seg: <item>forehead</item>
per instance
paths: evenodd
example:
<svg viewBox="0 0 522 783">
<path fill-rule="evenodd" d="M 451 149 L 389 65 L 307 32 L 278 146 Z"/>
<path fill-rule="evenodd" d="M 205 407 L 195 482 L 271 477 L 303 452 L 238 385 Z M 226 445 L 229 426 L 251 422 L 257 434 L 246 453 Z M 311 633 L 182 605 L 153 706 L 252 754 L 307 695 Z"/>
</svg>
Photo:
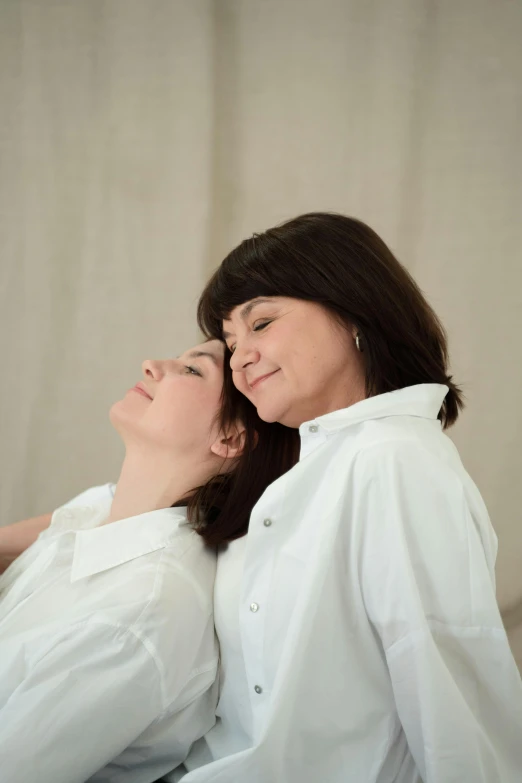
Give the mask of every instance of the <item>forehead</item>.
<svg viewBox="0 0 522 783">
<path fill-rule="evenodd" d="M 216 364 L 221 365 L 224 360 L 224 355 L 225 347 L 223 342 L 217 339 L 213 339 L 196 345 L 188 349 L 184 353 L 185 356 L 200 357 L 208 357 L 215 360 Z"/>
<path fill-rule="evenodd" d="M 195 351 L 212 353 L 221 358 L 224 354 L 224 345 L 222 341 L 216 338 L 217 339 L 213 339 L 207 340 L 195 346 L 188 350 Z"/>
<path fill-rule="evenodd" d="M 254 298 L 236 306 L 223 320 L 223 324 L 238 319 L 246 319 L 254 308 L 259 305 L 266 304 L 276 304 L 282 302 L 282 297 L 268 296 Z"/>
</svg>

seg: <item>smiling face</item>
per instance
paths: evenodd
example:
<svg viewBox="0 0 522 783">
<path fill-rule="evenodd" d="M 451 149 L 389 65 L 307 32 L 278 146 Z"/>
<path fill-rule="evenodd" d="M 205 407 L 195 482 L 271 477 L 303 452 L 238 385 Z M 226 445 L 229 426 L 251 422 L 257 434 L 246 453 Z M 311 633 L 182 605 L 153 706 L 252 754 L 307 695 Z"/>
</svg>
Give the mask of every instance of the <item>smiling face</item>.
<svg viewBox="0 0 522 783">
<path fill-rule="evenodd" d="M 365 379 L 361 355 L 355 347 L 355 332 L 351 334 L 323 307 L 318 303 L 283 297 L 265 297 L 251 300 L 235 308 L 223 323 L 223 334 L 232 353 L 231 365 L 235 386 L 252 401 L 262 419 L 269 422 L 277 421 L 287 426 L 297 427 L 306 421 L 357 402 L 365 397 Z"/>
<path fill-rule="evenodd" d="M 127 446 L 132 445 L 148 450 L 165 451 L 171 456 L 201 455 L 202 460 L 212 452 L 214 443 L 219 442 L 219 422 L 217 417 L 220 410 L 223 379 L 224 347 L 219 341 L 213 340 L 197 346 L 187 351 L 178 358 L 162 360 L 147 360 L 142 364 L 143 378 L 125 394 L 124 398 L 112 406 L 110 414 L 111 421 Z"/>
</svg>

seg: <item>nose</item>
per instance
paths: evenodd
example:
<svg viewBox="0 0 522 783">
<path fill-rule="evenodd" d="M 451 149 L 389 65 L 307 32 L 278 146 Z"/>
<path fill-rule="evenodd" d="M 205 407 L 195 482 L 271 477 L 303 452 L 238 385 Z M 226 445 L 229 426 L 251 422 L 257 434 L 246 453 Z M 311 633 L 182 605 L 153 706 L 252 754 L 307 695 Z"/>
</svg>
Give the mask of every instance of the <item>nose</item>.
<svg viewBox="0 0 522 783">
<path fill-rule="evenodd" d="M 161 380 L 164 374 L 164 370 L 162 361 L 156 360 L 145 360 L 142 364 L 142 369 L 143 375 L 145 379 L 151 379 L 157 381 Z"/>
<path fill-rule="evenodd" d="M 257 363 L 260 357 L 259 352 L 251 346 L 237 344 L 230 360 L 230 366 L 233 372 L 241 372 L 245 370 L 248 365 Z"/>
</svg>

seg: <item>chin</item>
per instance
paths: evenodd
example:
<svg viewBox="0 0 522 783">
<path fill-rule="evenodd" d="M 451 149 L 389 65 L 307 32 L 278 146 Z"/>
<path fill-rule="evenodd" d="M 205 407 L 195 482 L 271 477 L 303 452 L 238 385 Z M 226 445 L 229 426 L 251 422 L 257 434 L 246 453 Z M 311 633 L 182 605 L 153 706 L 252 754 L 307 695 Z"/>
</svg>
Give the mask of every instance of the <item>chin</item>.
<svg viewBox="0 0 522 783">
<path fill-rule="evenodd" d="M 279 408 L 268 406 L 261 405 L 257 407 L 257 411 L 259 418 L 267 423 L 276 423 L 274 422 L 284 423 L 281 418 L 284 418 L 284 412 Z"/>
<path fill-rule="evenodd" d="M 109 418 L 110 422 L 114 428 L 118 431 L 123 424 L 129 419 L 129 416 L 125 410 L 124 400 L 120 400 L 112 405 L 109 411 Z"/>
<path fill-rule="evenodd" d="M 113 422 L 119 418 L 121 404 L 122 402 L 121 400 L 116 402 L 110 407 L 109 414 L 109 418 L 112 424 Z"/>
<path fill-rule="evenodd" d="M 118 410 L 119 402 L 117 402 L 112 405 L 109 410 L 109 417 L 110 423 L 114 425 L 118 418 Z"/>
</svg>

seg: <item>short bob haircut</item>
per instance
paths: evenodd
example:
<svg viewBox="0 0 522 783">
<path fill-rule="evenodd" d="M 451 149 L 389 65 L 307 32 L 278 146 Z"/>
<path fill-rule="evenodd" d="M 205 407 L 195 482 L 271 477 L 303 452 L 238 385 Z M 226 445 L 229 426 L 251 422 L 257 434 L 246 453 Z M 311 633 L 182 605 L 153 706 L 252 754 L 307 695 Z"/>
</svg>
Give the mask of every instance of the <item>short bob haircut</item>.
<svg viewBox="0 0 522 783">
<path fill-rule="evenodd" d="M 268 296 L 288 297 L 319 303 L 349 330 L 354 326 L 358 329 L 365 368 L 366 392 L 368 397 L 422 383 L 446 384 L 449 389 L 439 414 L 443 427 L 449 427 L 455 422 L 463 405 L 462 393 L 448 372 L 448 350 L 445 330 L 414 280 L 379 236 L 363 222 L 343 215 L 317 212 L 302 215 L 245 240 L 229 253 L 210 280 L 200 298 L 198 309 L 198 322 L 206 336 L 223 339 L 222 321 L 228 317 L 234 308 L 257 297 Z"/>
</svg>

